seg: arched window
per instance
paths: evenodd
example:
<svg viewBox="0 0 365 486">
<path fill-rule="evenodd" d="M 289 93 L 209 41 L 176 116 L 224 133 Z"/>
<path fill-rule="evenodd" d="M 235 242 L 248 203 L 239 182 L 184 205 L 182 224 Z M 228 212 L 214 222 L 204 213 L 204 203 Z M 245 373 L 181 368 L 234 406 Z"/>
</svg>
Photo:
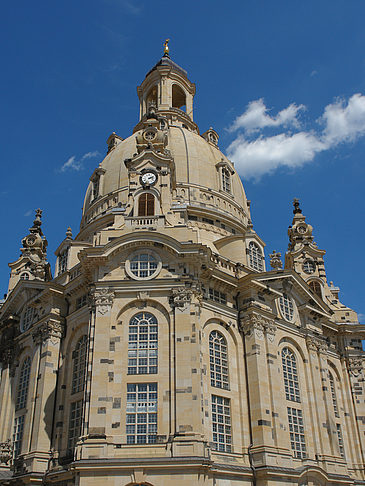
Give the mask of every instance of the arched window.
<svg viewBox="0 0 365 486">
<path fill-rule="evenodd" d="M 263 259 L 260 247 L 254 242 L 252 240 L 249 244 L 249 266 L 254 269 L 259 271 L 263 271 Z"/>
<path fill-rule="evenodd" d="M 19 409 L 25 408 L 27 400 L 29 384 L 30 375 L 31 367 L 31 361 L 30 357 L 26 357 L 24 361 L 21 368 L 20 372 L 16 403 L 16 410 L 21 410 Z"/>
<path fill-rule="evenodd" d="M 286 399 L 290 401 L 300 402 L 300 396 L 298 376 L 295 354 L 288 348 L 286 346 L 282 351 L 282 359 L 284 382 L 286 397 Z"/>
<path fill-rule="evenodd" d="M 314 280 L 315 281 L 311 281 L 309 284 L 310 289 L 314 292 L 317 296 L 322 297 L 321 286 L 319 282 Z"/>
<path fill-rule="evenodd" d="M 29 280 L 29 274 L 27 272 L 23 272 L 22 274 L 21 272 L 20 279 L 21 280 Z"/>
<path fill-rule="evenodd" d="M 229 389 L 228 362 L 227 345 L 226 341 L 224 337 L 219 331 L 213 331 L 210 333 L 209 340 L 210 368 L 211 385 L 220 388 Z"/>
<path fill-rule="evenodd" d="M 229 171 L 225 168 L 223 168 L 222 171 L 222 187 L 223 191 L 230 193 L 231 191 L 231 176 Z"/>
<path fill-rule="evenodd" d="M 304 427 L 303 414 L 302 410 L 291 406 L 287 406 L 288 421 L 291 447 L 294 457 L 305 459 L 307 455 L 306 450 Z M 285 347 L 281 352 L 283 370 L 285 393 L 287 401 L 300 403 L 300 396 L 298 376 L 296 360 L 294 353 L 289 348 Z"/>
<path fill-rule="evenodd" d="M 158 323 L 156 317 L 152 314 L 148 312 L 140 312 L 131 318 L 129 325 L 128 363 L 128 374 L 148 374 L 157 373 L 158 365 Z"/>
<path fill-rule="evenodd" d="M 172 87 L 172 107 L 183 109 L 186 105 L 186 98 L 185 93 L 181 87 L 175 84 Z"/>
<path fill-rule="evenodd" d="M 77 393 L 83 391 L 85 382 L 86 363 L 87 351 L 87 335 L 83 335 L 79 340 L 72 355 L 73 359 L 72 384 L 72 394 Z"/>
<path fill-rule="evenodd" d="M 141 194 L 138 201 L 138 216 L 153 216 L 155 213 L 155 199 L 153 195 L 153 194 L 147 192 Z"/>
</svg>

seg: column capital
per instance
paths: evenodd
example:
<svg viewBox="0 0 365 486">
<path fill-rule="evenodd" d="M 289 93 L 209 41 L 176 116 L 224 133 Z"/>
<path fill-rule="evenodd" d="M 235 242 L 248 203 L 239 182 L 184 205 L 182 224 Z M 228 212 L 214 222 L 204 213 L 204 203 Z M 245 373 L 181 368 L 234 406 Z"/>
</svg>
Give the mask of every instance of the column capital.
<svg viewBox="0 0 365 486">
<path fill-rule="evenodd" d="M 55 341 L 55 342 L 59 340 L 63 337 L 64 333 L 64 325 L 61 321 L 49 320 L 42 323 L 37 327 L 36 327 L 32 333 L 32 337 L 35 344 L 40 344 L 49 340 Z"/>
</svg>

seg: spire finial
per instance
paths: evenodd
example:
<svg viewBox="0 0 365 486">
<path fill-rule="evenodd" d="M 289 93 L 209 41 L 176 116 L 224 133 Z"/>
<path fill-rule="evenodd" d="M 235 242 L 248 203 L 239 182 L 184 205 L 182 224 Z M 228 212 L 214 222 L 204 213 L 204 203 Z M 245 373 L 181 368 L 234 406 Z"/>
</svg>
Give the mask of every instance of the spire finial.
<svg viewBox="0 0 365 486">
<path fill-rule="evenodd" d="M 72 231 L 71 227 L 68 227 L 66 233 L 66 240 L 72 240 Z"/>
<path fill-rule="evenodd" d="M 294 198 L 293 203 L 294 208 L 293 213 L 294 215 L 299 213 L 300 215 L 302 212 L 302 211 L 299 206 L 299 200 L 298 198 Z"/>
<path fill-rule="evenodd" d="M 166 39 L 163 45 L 164 47 L 164 56 L 170 57 L 169 56 L 169 48 L 168 44 L 170 40 L 171 39 Z"/>
<path fill-rule="evenodd" d="M 28 230 L 32 233 L 37 233 L 41 235 L 42 235 L 41 225 L 42 223 L 41 219 L 42 215 L 42 210 L 38 208 L 35 213 L 35 218 L 33 222 L 33 226 Z"/>
</svg>

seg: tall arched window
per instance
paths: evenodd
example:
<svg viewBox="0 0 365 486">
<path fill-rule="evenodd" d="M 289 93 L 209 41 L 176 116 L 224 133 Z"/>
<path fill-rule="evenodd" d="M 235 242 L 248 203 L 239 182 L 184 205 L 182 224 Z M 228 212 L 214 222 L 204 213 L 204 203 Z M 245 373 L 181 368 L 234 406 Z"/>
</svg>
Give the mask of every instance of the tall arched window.
<svg viewBox="0 0 365 486">
<path fill-rule="evenodd" d="M 77 393 L 83 391 L 85 382 L 86 363 L 87 351 L 87 335 L 83 335 L 78 341 L 72 355 L 73 359 L 72 384 L 72 394 Z"/>
<path fill-rule="evenodd" d="M 157 373 L 158 365 L 158 323 L 156 317 L 152 314 L 148 312 L 140 312 L 131 318 L 129 325 L 128 363 L 128 374 L 148 374 Z"/>
<path fill-rule="evenodd" d="M 210 333 L 209 340 L 210 367 L 211 385 L 212 386 L 225 389 L 229 389 L 228 360 L 227 345 L 226 340 L 222 334 L 215 330 Z"/>
<path fill-rule="evenodd" d="M 155 213 L 155 199 L 153 195 L 154 194 L 148 193 L 146 192 L 141 194 L 138 201 L 138 216 L 153 216 Z"/>
<path fill-rule="evenodd" d="M 294 354 L 289 348 L 285 347 L 282 351 L 282 360 L 284 381 L 285 391 L 287 400 L 292 401 L 300 402 L 300 397 L 298 377 L 296 359 Z"/>
<path fill-rule="evenodd" d="M 249 266 L 254 269 L 259 271 L 263 271 L 263 260 L 262 253 L 260 247 L 254 242 L 252 240 L 249 244 Z"/>
<path fill-rule="evenodd" d="M 16 410 L 21 410 L 19 409 L 25 408 L 27 400 L 29 384 L 30 375 L 31 367 L 31 361 L 30 357 L 26 357 L 24 361 L 21 368 L 19 377 L 19 381 L 17 393 L 16 406 Z"/>
<path fill-rule="evenodd" d="M 317 296 L 322 297 L 321 286 L 319 282 L 314 280 L 315 281 L 311 281 L 309 284 L 310 289 L 314 292 Z"/>
<path fill-rule="evenodd" d="M 290 406 L 287 406 L 288 421 L 290 437 L 291 448 L 295 457 L 304 459 L 306 456 L 306 449 L 304 428 L 303 413 L 300 408 L 294 408 L 290 402 Z M 296 360 L 294 353 L 289 348 L 285 347 L 282 351 L 282 361 L 284 381 L 286 400 L 292 402 L 300 402 L 300 396 L 298 376 Z"/>
</svg>

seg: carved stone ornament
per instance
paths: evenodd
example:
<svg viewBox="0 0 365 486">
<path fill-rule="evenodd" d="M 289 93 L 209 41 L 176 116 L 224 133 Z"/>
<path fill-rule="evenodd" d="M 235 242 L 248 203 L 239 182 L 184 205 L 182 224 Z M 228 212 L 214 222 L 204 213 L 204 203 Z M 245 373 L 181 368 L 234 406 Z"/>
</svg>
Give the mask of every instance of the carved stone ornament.
<svg viewBox="0 0 365 486">
<path fill-rule="evenodd" d="M 64 330 L 64 326 L 62 323 L 55 321 L 48 321 L 43 323 L 33 331 L 32 335 L 34 343 L 39 344 L 45 342 L 50 339 L 53 340 L 60 340 L 63 336 Z"/>
<path fill-rule="evenodd" d="M 186 308 L 195 298 L 200 306 L 203 299 L 203 296 L 201 288 L 199 284 L 195 282 L 192 282 L 186 286 L 182 286 L 172 289 L 172 294 L 170 298 L 170 305 L 173 307 L 177 307 L 181 309 Z"/>
<path fill-rule="evenodd" d="M 349 371 L 353 376 L 357 376 L 362 373 L 363 373 L 363 366 L 364 360 L 361 358 L 349 358 L 348 363 L 348 367 Z"/>
<path fill-rule="evenodd" d="M 275 335 L 276 331 L 276 327 L 273 320 L 258 314 L 252 314 L 241 318 L 240 323 L 240 330 L 246 335 L 250 336 L 254 335 L 257 339 L 262 340 L 264 336 L 265 331 L 270 342 L 273 342 Z"/>
<path fill-rule="evenodd" d="M 269 256 L 270 258 L 270 265 L 273 269 L 278 270 L 282 269 L 281 253 L 274 250 L 273 251 Z"/>
<path fill-rule="evenodd" d="M 193 289 L 185 287 L 180 287 L 172 289 L 172 295 L 170 300 L 171 304 L 172 307 L 176 307 L 183 308 L 190 304 L 193 296 Z"/>
<path fill-rule="evenodd" d="M 9 366 L 10 376 L 14 376 L 15 372 L 15 368 L 17 363 L 17 359 L 21 351 L 20 345 L 10 342 L 0 347 L 0 361 L 4 368 Z"/>
<path fill-rule="evenodd" d="M 13 445 L 10 439 L 9 439 L 4 442 L 0 443 L 0 464 L 3 463 L 8 464 L 13 454 Z"/>
<path fill-rule="evenodd" d="M 328 345 L 326 341 L 320 338 L 313 336 L 307 336 L 306 341 L 308 350 L 312 352 L 313 353 L 318 352 L 322 354 L 326 354 L 328 349 Z"/>
<path fill-rule="evenodd" d="M 92 289 L 91 294 L 93 301 L 93 306 L 96 307 L 98 312 L 103 315 L 107 313 L 112 307 L 115 295 L 115 292 L 107 288 L 101 289 Z"/>
</svg>

